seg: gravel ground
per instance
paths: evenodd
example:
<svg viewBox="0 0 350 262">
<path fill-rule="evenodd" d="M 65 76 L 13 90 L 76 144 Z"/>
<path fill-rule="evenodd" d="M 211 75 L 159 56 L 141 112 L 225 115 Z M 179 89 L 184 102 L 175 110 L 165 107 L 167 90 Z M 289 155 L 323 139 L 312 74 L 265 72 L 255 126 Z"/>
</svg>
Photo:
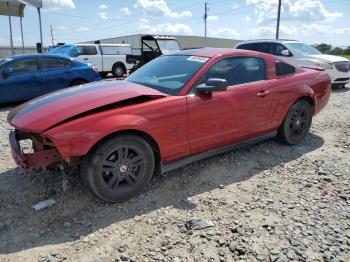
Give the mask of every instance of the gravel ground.
<svg viewBox="0 0 350 262">
<path fill-rule="evenodd" d="M 10 128 L 5 120 L 10 107 L 0 108 L 0 261 L 204 261 L 350 261 L 350 138 L 350 88 L 333 91 L 328 107 L 314 118 L 311 133 L 300 146 L 286 146 L 274 140 L 243 148 L 181 168 L 164 176 L 154 177 L 146 193 L 122 204 L 106 204 L 97 200 L 84 190 L 76 170 L 63 171 L 45 171 L 20 175 L 12 159 L 7 138 Z M 33 211 L 32 204 L 51 198 L 56 199 L 56 204 L 40 211 Z M 195 230 L 185 226 L 190 219 L 202 219 L 198 224 L 208 228 Z"/>
</svg>

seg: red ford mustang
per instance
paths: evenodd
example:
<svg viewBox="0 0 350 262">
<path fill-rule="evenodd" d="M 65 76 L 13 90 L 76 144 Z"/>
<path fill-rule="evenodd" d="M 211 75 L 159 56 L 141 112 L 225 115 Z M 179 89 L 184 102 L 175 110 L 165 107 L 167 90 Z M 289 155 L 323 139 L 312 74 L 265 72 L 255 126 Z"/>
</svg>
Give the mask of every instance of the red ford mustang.
<svg viewBox="0 0 350 262">
<path fill-rule="evenodd" d="M 313 115 L 317 113 L 327 104 L 330 94 L 330 79 L 326 72 L 319 69 L 295 67 L 273 56 L 254 51 L 206 48 L 182 51 L 178 53 L 159 57 L 137 70 L 124 81 L 117 81 L 94 83 L 66 89 L 28 102 L 18 107 L 9 114 L 8 121 L 17 129 L 10 134 L 10 142 L 14 158 L 20 168 L 29 169 L 63 162 L 80 165 L 83 181 L 96 196 L 106 201 L 114 202 L 123 201 L 136 195 L 144 189 L 158 166 L 163 173 L 181 166 L 234 148 L 238 146 L 271 138 L 279 134 L 286 143 L 294 145 L 300 143 L 309 131 Z M 19 140 L 32 139 L 33 152 L 23 152 Z"/>
</svg>

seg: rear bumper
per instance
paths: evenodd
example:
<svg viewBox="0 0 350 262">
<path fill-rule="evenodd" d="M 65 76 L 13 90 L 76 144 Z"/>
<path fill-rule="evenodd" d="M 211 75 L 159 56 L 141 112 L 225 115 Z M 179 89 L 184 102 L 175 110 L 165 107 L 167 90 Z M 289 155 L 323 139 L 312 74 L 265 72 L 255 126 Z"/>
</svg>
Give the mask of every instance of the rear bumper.
<svg viewBox="0 0 350 262">
<path fill-rule="evenodd" d="M 40 167 L 45 168 L 50 164 L 63 160 L 59 153 L 55 148 L 44 149 L 45 147 L 44 143 L 34 137 L 29 133 L 23 133 L 15 131 L 11 131 L 9 137 L 10 144 L 13 158 L 17 165 L 19 169 L 25 170 L 29 170 L 31 169 Z M 24 153 L 20 145 L 19 140 L 26 140 L 31 139 L 33 146 L 33 153 Z"/>
</svg>

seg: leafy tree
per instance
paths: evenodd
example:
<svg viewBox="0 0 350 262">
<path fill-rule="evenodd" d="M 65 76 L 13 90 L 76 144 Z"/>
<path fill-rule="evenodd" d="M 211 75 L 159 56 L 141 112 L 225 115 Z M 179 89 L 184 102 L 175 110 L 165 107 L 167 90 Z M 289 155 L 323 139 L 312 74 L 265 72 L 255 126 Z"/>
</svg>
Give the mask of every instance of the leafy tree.
<svg viewBox="0 0 350 262">
<path fill-rule="evenodd" d="M 325 53 L 330 53 L 332 49 L 332 46 L 324 43 L 320 43 L 322 44 L 315 45 L 315 48 L 319 50 L 320 52 Z"/>
</svg>

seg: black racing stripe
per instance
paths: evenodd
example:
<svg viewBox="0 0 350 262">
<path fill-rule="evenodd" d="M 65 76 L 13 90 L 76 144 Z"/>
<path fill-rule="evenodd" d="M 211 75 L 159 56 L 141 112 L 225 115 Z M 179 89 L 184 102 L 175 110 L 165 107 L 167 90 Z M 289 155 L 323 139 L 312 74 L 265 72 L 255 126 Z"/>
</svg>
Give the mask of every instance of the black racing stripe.
<svg viewBox="0 0 350 262">
<path fill-rule="evenodd" d="M 126 82 L 122 81 L 105 81 L 103 82 L 83 85 L 61 90 L 53 93 L 33 100 L 25 104 L 20 106 L 10 113 L 8 117 L 8 121 L 12 121 L 30 112 L 39 108 L 40 107 L 48 104 L 63 98 L 95 90 L 107 88 L 114 86 L 119 86 Z"/>
</svg>

